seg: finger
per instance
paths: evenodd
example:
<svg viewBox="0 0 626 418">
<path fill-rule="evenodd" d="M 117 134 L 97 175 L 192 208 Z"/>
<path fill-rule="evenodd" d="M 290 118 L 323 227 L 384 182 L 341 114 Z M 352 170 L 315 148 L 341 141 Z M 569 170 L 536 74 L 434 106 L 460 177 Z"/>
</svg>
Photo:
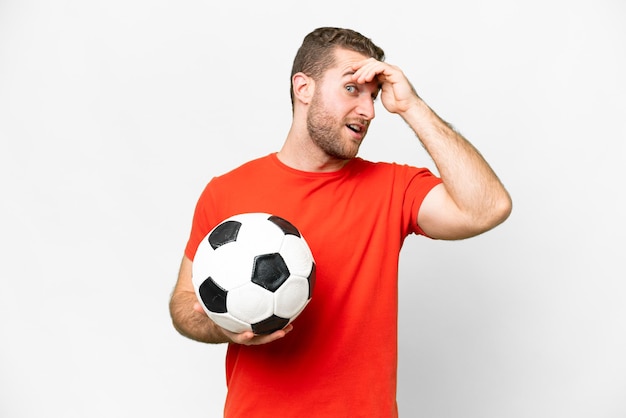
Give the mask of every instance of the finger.
<svg viewBox="0 0 626 418">
<path fill-rule="evenodd" d="M 373 81 L 376 77 L 383 73 L 385 69 L 385 64 L 379 61 L 372 58 L 370 58 L 356 63 L 351 67 L 355 72 L 352 78 L 357 82 L 362 84 Z"/>
<path fill-rule="evenodd" d="M 284 328 L 267 335 L 255 335 L 255 343 L 263 344 L 271 342 L 284 337 L 288 333 L 293 329 L 293 325 L 289 324 Z"/>
<path fill-rule="evenodd" d="M 244 331 L 240 333 L 235 333 L 226 329 L 222 328 L 222 331 L 225 336 L 230 339 L 233 343 L 245 345 L 250 345 L 250 341 L 254 339 L 255 335 L 252 331 Z"/>
<path fill-rule="evenodd" d="M 285 328 L 276 331 L 270 334 L 264 335 L 258 335 L 248 331 L 238 334 L 234 334 L 232 338 L 233 342 L 245 345 L 257 345 L 266 344 L 282 338 L 293 329 L 293 325 L 289 324 Z"/>
</svg>

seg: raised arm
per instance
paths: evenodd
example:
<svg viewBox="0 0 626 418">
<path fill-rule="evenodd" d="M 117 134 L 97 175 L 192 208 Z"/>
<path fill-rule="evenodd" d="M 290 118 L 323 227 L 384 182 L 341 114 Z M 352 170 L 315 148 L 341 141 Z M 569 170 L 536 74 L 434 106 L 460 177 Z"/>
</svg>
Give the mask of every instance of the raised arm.
<svg viewBox="0 0 626 418">
<path fill-rule="evenodd" d="M 421 206 L 418 216 L 418 222 L 423 231 L 430 237 L 440 239 L 461 239 L 475 236 L 491 229 L 506 220 L 512 210 L 512 202 L 508 193 L 488 163 L 471 143 L 438 116 L 417 94 L 408 80 L 398 67 L 372 59 L 367 59 L 355 65 L 354 79 L 360 83 L 373 81 L 376 77 L 381 86 L 381 100 L 384 106 L 389 112 L 399 114 L 413 130 L 435 163 L 443 183 L 435 187 L 426 197 Z"/>
<path fill-rule="evenodd" d="M 512 208 L 511 198 L 493 170 L 474 146 L 439 117 L 420 99 L 417 104 L 401 115 L 415 132 L 427 151 L 432 157 L 444 184 L 436 186 L 426 197 L 421 206 L 418 216 L 418 223 L 425 233 L 433 238 L 446 239 L 461 239 L 471 237 L 492 229 L 508 218 Z"/>
</svg>

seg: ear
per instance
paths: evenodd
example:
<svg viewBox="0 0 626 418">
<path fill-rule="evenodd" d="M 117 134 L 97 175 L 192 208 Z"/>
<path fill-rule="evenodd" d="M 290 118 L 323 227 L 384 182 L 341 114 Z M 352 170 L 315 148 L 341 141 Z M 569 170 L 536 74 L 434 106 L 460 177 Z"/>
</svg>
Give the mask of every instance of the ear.
<svg viewBox="0 0 626 418">
<path fill-rule="evenodd" d="M 313 96 L 315 87 L 315 83 L 313 79 L 302 72 L 299 72 L 294 75 L 292 79 L 293 87 L 293 91 L 295 100 L 301 102 L 305 104 L 309 104 Z"/>
</svg>

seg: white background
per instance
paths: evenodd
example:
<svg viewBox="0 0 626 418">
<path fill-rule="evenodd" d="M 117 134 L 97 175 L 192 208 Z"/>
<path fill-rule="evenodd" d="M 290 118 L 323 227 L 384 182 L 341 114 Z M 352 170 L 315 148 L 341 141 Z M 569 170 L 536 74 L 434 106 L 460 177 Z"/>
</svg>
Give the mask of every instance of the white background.
<svg viewBox="0 0 626 418">
<path fill-rule="evenodd" d="M 223 2 L 156 0 L 60 1 L 0 0 L 0 416 L 4 418 L 49 417 L 220 417 L 225 393 L 222 346 L 206 346 L 181 337 L 171 328 L 167 305 L 188 233 L 195 200 L 210 177 L 279 148 L 290 126 L 289 77 L 292 59 L 304 35 L 318 26 L 346 26 L 364 33 L 386 50 L 388 62 L 401 66 L 426 101 L 478 147 L 513 195 L 515 211 L 506 223 L 486 234 L 463 242 L 437 242 L 415 236 L 407 240 L 401 260 L 400 353 L 398 403 L 403 417 L 530 418 L 622 418 L 626 416 L 626 292 L 624 199 L 626 119 L 626 4 L 622 0 L 422 1 Z M 362 148 L 362 157 L 434 167 L 414 136 L 397 116 L 387 114 L 378 103 L 377 117 Z"/>
</svg>

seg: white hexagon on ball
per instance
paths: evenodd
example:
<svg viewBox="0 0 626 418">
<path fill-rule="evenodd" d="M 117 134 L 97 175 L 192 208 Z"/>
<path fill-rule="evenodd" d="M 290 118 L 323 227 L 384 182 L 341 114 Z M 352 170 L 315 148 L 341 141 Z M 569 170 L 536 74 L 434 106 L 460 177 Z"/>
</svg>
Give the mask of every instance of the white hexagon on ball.
<svg viewBox="0 0 626 418">
<path fill-rule="evenodd" d="M 251 324 L 259 322 L 274 314 L 274 294 L 271 292 L 251 282 L 229 291 L 227 297 L 227 307 L 228 311 L 232 316 L 245 322 Z"/>
<path fill-rule="evenodd" d="M 300 314 L 307 304 L 309 300 L 309 281 L 305 278 L 292 275 L 274 294 L 274 314 L 283 318 L 291 318 Z"/>
</svg>

